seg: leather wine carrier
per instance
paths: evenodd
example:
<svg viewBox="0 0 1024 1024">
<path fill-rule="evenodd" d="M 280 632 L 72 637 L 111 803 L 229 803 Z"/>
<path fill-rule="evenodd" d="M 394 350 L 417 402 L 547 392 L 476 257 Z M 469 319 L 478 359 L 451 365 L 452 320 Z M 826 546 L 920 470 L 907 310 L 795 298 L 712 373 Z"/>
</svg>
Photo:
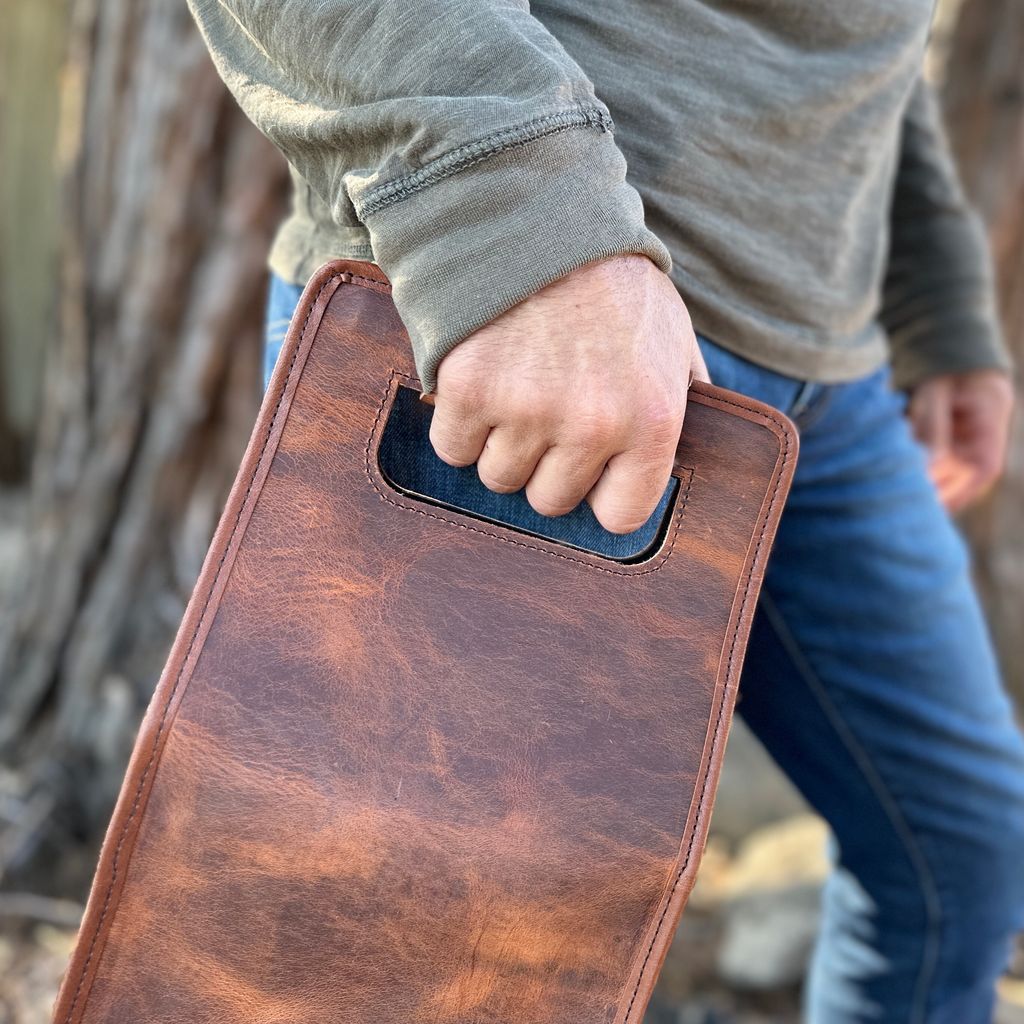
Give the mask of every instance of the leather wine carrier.
<svg viewBox="0 0 1024 1024">
<path fill-rule="evenodd" d="M 416 392 L 409 342 L 379 268 L 343 260 L 323 267 L 305 291 L 195 591 L 137 740 L 55 1012 L 56 1024 L 438 1024 L 633 1024 L 640 1021 L 695 875 L 706 832 L 755 601 L 796 459 L 797 441 L 790 422 L 762 404 L 711 386 L 693 385 L 674 471 L 677 485 L 659 538 L 640 558 L 616 560 L 458 511 L 394 485 L 380 467 L 380 442 L 399 395 Z"/>
</svg>

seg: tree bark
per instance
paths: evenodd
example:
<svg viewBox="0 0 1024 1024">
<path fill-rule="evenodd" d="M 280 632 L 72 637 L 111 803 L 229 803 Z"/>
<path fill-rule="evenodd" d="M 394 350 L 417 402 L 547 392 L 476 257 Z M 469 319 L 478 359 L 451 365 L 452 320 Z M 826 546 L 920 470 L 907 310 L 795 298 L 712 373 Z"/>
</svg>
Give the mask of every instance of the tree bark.
<svg viewBox="0 0 1024 1024">
<path fill-rule="evenodd" d="M 53 335 L 52 296 L 56 254 L 56 178 L 53 166 L 59 72 L 63 34 L 67 16 L 65 0 L 0 0 L 0 206 L 0 483 L 24 482 L 25 459 L 36 418 L 45 339 Z"/>
<path fill-rule="evenodd" d="M 218 78 L 184 5 L 153 0 L 73 0 L 58 144 L 63 198 L 59 286 L 53 296 L 59 327 L 45 377 L 42 420 L 32 466 L 30 510 L 18 583 L 0 617 L 0 752 L 16 770 L 0 777 L 0 871 L 10 884 L 34 851 L 38 870 L 53 867 L 39 844 L 99 835 L 117 791 L 136 726 L 177 626 L 252 425 L 258 401 L 259 344 L 268 239 L 281 211 L 285 185 L 284 162 L 238 111 Z"/>
<path fill-rule="evenodd" d="M 964 0 L 949 53 L 943 97 L 950 136 L 968 194 L 981 211 L 988 226 L 997 274 L 1001 313 L 1008 341 L 1019 367 L 1024 365 L 1024 56 L 1024 5 L 1018 0 Z M 964 521 L 974 551 L 978 578 L 1010 688 L 1024 707 L 1024 633 L 1021 629 L 1024 596 L 1024 417 L 1017 415 L 1007 475 L 993 496 Z"/>
</svg>

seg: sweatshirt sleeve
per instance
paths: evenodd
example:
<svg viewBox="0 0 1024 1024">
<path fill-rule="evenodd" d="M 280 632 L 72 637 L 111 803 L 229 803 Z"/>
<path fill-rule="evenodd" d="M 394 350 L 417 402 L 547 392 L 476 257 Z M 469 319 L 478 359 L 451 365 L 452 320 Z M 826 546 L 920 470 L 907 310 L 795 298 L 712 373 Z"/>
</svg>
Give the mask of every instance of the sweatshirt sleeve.
<svg viewBox="0 0 1024 1024">
<path fill-rule="evenodd" d="M 188 0 L 219 71 L 248 116 L 277 146 L 343 224 L 357 218 L 368 231 L 375 260 L 391 279 L 395 303 L 407 327 L 425 389 L 434 389 L 437 364 L 460 340 L 540 288 L 592 260 L 623 253 L 645 254 L 667 273 L 671 261 L 666 247 L 645 226 L 641 197 L 626 181 L 626 163 L 613 138 L 611 117 L 582 70 L 520 0 Z"/>
<path fill-rule="evenodd" d="M 942 125 L 936 98 L 923 79 L 918 80 L 903 118 L 902 139 L 891 210 L 891 241 L 880 317 L 890 336 L 895 384 L 908 389 L 930 376 L 987 368 L 1010 369 L 1010 360 L 1001 335 L 996 307 L 990 252 L 984 227 L 965 199 Z"/>
</svg>

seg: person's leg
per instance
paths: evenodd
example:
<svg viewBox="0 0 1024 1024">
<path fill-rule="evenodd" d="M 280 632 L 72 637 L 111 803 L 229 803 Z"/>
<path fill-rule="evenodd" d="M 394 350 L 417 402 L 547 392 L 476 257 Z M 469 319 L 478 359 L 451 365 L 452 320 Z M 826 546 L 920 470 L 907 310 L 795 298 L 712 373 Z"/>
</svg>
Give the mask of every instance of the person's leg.
<svg viewBox="0 0 1024 1024">
<path fill-rule="evenodd" d="M 263 386 L 265 390 L 270 380 L 284 341 L 294 311 L 297 306 L 303 290 L 302 286 L 289 283 L 276 275 L 272 274 L 269 282 L 264 325 L 263 372 Z"/>
<path fill-rule="evenodd" d="M 831 826 L 836 840 L 836 869 L 826 889 L 823 928 L 807 992 L 807 1015 L 812 1024 L 852 1024 L 866 1021 L 977 1024 L 991 1020 L 994 981 L 1005 964 L 1010 936 L 1024 924 L 1024 747 L 999 680 L 989 640 L 969 578 L 964 548 L 927 480 L 924 459 L 902 419 L 902 404 L 881 373 L 855 384 L 805 390 L 812 401 L 797 415 L 803 442 L 794 486 L 781 522 L 741 683 L 739 710 L 766 747 Z M 713 380 L 776 403 L 786 394 L 777 377 L 710 346 L 705 350 Z"/>
<path fill-rule="evenodd" d="M 804 450 L 769 571 L 765 599 L 751 638 L 739 707 L 764 743 L 832 826 L 839 843 L 838 866 L 826 898 L 826 921 L 809 991 L 809 1015 L 814 1024 L 852 1024 L 863 1021 L 982 1022 L 1024 897 L 1019 863 L 1024 851 L 1024 753 L 996 675 L 987 638 L 965 571 L 963 551 L 924 475 L 923 462 L 881 377 L 844 388 L 824 389 L 770 373 L 707 343 L 704 348 L 714 382 L 760 398 L 798 417 Z M 601 551 L 600 529 L 577 519 L 575 542 Z M 280 291 L 292 308 L 272 305 L 272 315 L 287 321 L 299 296 Z M 417 444 L 409 458 L 437 465 L 428 444 Z M 270 330 L 271 345 L 284 337 Z"/>
</svg>

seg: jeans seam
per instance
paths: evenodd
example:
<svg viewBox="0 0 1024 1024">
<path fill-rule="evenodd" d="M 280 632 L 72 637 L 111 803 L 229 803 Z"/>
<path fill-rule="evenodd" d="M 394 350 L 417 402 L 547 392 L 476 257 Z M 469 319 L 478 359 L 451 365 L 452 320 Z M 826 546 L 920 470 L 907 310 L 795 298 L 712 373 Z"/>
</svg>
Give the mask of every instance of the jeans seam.
<svg viewBox="0 0 1024 1024">
<path fill-rule="evenodd" d="M 806 431 L 820 420 L 830 406 L 834 392 L 834 386 L 823 387 L 817 397 L 812 397 L 802 408 L 792 414 L 792 418 L 802 432 Z"/>
<path fill-rule="evenodd" d="M 856 737 L 805 654 L 767 590 L 762 590 L 760 603 L 769 624 L 813 696 L 830 722 L 883 809 L 906 852 L 919 881 L 926 919 L 926 936 L 917 978 L 914 989 L 908 1024 L 924 1024 L 926 1018 L 927 996 L 935 976 L 941 939 L 942 913 L 938 888 L 923 852 L 891 791 L 882 778 L 869 753 Z"/>
<path fill-rule="evenodd" d="M 795 420 L 814 404 L 814 392 L 815 384 L 810 381 L 804 381 L 801 385 L 796 397 L 792 404 L 789 411 L 789 415 Z"/>
</svg>

